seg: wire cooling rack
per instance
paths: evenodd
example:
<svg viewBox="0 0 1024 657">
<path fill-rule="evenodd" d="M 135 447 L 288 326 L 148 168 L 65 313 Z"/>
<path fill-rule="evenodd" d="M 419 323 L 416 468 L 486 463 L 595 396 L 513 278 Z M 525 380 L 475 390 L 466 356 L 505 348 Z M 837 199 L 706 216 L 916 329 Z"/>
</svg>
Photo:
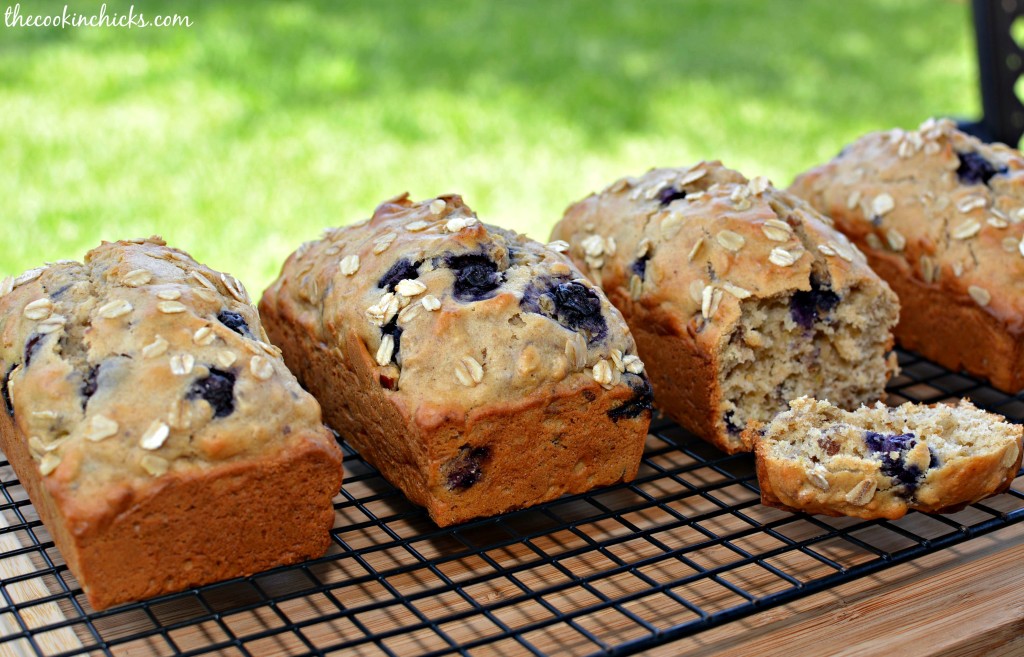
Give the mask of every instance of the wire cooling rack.
<svg viewBox="0 0 1024 657">
<path fill-rule="evenodd" d="M 655 419 L 636 481 L 499 517 L 441 530 L 347 447 L 344 491 L 335 499 L 336 517 L 332 548 L 325 558 L 101 612 L 92 611 L 7 462 L 0 462 L 0 595 L 0 653 L 19 655 L 105 654 L 110 655 L 311 655 L 337 651 L 353 655 L 546 654 L 628 654 L 704 631 L 1008 526 L 1024 519 L 1024 478 L 1011 491 L 949 516 L 909 515 L 898 521 L 864 521 L 791 514 L 761 506 L 750 455 L 724 456 L 665 419 Z M 899 353 L 903 373 L 890 384 L 890 402 L 944 400 L 964 396 L 1017 422 L 1024 419 L 1023 397 L 1003 394 L 968 376 L 952 373 L 910 353 Z"/>
</svg>

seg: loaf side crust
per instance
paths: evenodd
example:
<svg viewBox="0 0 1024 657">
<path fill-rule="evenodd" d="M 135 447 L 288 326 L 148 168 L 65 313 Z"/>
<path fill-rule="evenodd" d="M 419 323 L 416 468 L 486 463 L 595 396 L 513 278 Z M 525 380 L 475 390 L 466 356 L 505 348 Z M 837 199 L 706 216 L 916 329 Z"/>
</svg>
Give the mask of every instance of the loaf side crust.
<svg viewBox="0 0 1024 657">
<path fill-rule="evenodd" d="M 1024 389 L 1024 336 L 1008 328 L 1006 324 L 980 306 L 969 294 L 954 294 L 933 283 L 926 283 L 913 276 L 904 260 L 888 254 L 867 249 L 869 262 L 876 272 L 887 281 L 901 300 L 901 318 L 893 333 L 903 348 L 920 353 L 927 358 L 953 371 L 964 370 L 986 378 L 995 388 L 1008 392 Z"/>
<path fill-rule="evenodd" d="M 409 419 L 400 402 L 375 381 L 375 363 L 359 339 L 349 334 L 344 357 L 341 350 L 318 345 L 288 322 L 278 322 L 268 304 L 262 314 L 272 340 L 283 349 L 287 363 L 316 397 L 324 400 L 325 420 L 347 438 L 359 454 L 418 505 L 425 507 L 439 527 L 524 508 L 570 494 L 631 480 L 636 476 L 644 446 L 636 431 L 624 436 L 622 431 L 637 420 L 620 420 L 621 426 L 609 419 L 606 412 L 628 402 L 634 395 L 628 387 L 606 391 L 595 383 L 582 388 L 565 387 L 552 394 L 535 395 L 516 404 L 498 403 L 467 414 L 455 406 L 431 405 Z M 481 476 L 470 489 L 459 492 L 445 488 L 444 465 L 457 458 L 463 447 L 489 446 L 490 454 L 481 467 Z"/>
<path fill-rule="evenodd" d="M 27 447 L 27 439 L 10 419 L 0 413 L 0 447 L 6 455 L 65 560 L 95 610 L 103 610 L 111 606 L 238 577 L 321 556 L 329 546 L 334 514 L 331 499 L 337 494 L 340 460 L 336 450 L 325 448 L 318 434 L 293 436 L 285 449 L 258 459 L 221 464 L 201 472 L 172 473 L 140 491 L 124 485 L 107 491 L 105 495 L 118 500 L 118 512 L 112 506 L 106 516 L 66 514 L 66 493 L 39 474 Z"/>
</svg>

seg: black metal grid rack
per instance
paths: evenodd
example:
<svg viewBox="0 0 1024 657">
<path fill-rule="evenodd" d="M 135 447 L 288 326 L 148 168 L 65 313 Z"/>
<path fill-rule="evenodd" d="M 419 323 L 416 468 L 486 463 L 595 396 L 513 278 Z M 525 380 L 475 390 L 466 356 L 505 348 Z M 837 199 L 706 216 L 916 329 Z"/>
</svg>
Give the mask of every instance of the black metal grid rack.
<svg viewBox="0 0 1024 657">
<path fill-rule="evenodd" d="M 1020 522 L 1024 517 L 1024 477 L 1009 492 L 945 517 L 912 513 L 898 521 L 864 521 L 791 514 L 761 506 L 749 455 L 723 456 L 667 420 L 657 419 L 653 424 L 639 477 L 632 483 L 557 500 L 539 507 L 441 530 L 347 447 L 346 482 L 337 502 L 332 550 L 322 559 L 101 612 L 92 612 L 6 461 L 0 463 L 3 527 L 0 531 L 0 648 L 16 654 L 164 654 L 303 655 L 338 651 L 356 655 L 539 654 L 626 654 L 709 629 Z M 952 373 L 909 353 L 899 353 L 903 373 L 890 384 L 890 401 L 937 401 L 964 396 L 1015 421 L 1024 420 L 1024 397 L 1003 394 L 968 376 Z"/>
</svg>

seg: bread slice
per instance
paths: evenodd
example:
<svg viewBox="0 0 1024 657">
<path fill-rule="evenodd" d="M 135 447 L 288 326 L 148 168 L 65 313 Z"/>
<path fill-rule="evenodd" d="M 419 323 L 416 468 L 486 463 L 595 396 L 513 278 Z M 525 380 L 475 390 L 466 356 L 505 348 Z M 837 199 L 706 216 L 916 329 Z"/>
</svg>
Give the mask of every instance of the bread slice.
<svg viewBox="0 0 1024 657">
<path fill-rule="evenodd" d="M 911 509 L 931 513 L 953 512 L 981 499 L 1007 490 L 1021 466 L 1022 427 L 962 400 L 957 406 L 906 404 L 893 408 L 880 404 L 847 412 L 825 401 L 803 397 L 790 402 L 790 408 L 766 424 L 750 423 L 744 433 L 755 446 L 757 473 L 764 504 L 789 510 L 828 515 L 896 519 Z"/>
</svg>

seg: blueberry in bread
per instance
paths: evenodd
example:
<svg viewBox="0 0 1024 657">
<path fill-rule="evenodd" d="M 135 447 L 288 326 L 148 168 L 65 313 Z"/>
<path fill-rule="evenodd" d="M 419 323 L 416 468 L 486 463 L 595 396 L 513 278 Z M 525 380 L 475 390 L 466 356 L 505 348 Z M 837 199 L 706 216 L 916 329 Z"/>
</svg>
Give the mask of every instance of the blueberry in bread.
<svg viewBox="0 0 1024 657">
<path fill-rule="evenodd" d="M 766 424 L 752 423 L 744 432 L 755 447 L 757 473 L 764 505 L 819 514 L 896 519 L 912 509 L 933 513 L 950 512 L 1008 489 L 1021 466 L 1022 427 L 978 409 L 967 400 L 955 406 L 906 404 L 891 409 L 880 403 L 849 412 L 825 402 L 805 397 L 792 401 L 789 408 Z"/>
<path fill-rule="evenodd" d="M 322 421 L 318 402 L 302 390 L 264 334 L 255 308 L 238 280 L 198 264 L 188 255 L 155 239 L 106 243 L 88 253 L 83 263 L 64 260 L 0 283 L 0 388 L 4 402 L 0 417 L 0 443 L 69 567 L 95 609 L 258 571 L 322 554 L 328 545 L 333 516 L 332 498 L 342 484 L 341 451 Z"/>
<path fill-rule="evenodd" d="M 833 219 L 837 227 L 864 251 L 872 267 L 898 295 L 904 311 L 894 333 L 901 345 L 956 371 L 962 368 L 990 380 L 994 387 L 1012 393 L 1024 388 L 1024 224 L 1024 161 L 1019 152 L 1000 144 L 985 144 L 957 130 L 949 120 L 929 120 L 914 131 L 897 130 L 868 134 L 846 148 L 840 156 L 797 177 L 790 190 Z"/>
<path fill-rule="evenodd" d="M 651 415 L 651 390 L 626 325 L 607 299 L 560 252 L 509 231 L 481 223 L 459 196 L 449 195 L 416 204 L 404 195 L 381 204 L 371 219 L 352 226 L 329 230 L 321 240 L 303 245 L 285 264 L 278 280 L 265 292 L 260 308 L 268 333 L 300 380 L 321 402 L 327 419 L 367 460 L 442 526 L 525 507 L 568 494 L 634 478 L 638 468 Z"/>
<path fill-rule="evenodd" d="M 749 420 L 767 421 L 791 399 L 810 394 L 825 396 L 848 408 L 879 399 L 896 362 L 888 355 L 899 306 L 891 290 L 869 269 L 862 254 L 804 202 L 771 186 L 763 177 L 750 180 L 714 161 L 685 169 L 655 169 L 638 178 L 625 178 L 571 206 L 551 236 L 569 243 L 569 255 L 601 287 L 628 322 L 648 369 L 658 406 L 686 428 L 728 452 L 749 451 L 740 434 Z"/>
</svg>

